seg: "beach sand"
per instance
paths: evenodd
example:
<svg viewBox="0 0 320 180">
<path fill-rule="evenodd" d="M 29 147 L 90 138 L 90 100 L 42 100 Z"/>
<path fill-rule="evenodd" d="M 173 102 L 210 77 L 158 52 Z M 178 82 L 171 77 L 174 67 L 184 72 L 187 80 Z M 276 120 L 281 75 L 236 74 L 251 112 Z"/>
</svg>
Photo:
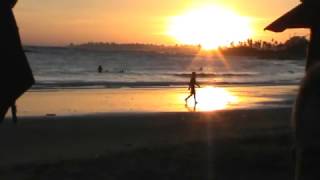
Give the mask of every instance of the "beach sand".
<svg viewBox="0 0 320 180">
<path fill-rule="evenodd" d="M 8 119 L 0 127 L 0 179 L 20 179 L 116 179 L 201 179 L 220 179 L 224 180 L 233 179 L 243 180 L 254 179 L 293 179 L 292 133 L 290 120 L 291 108 L 266 108 L 265 109 L 229 110 L 206 112 L 131 113 L 116 113 L 47 117 L 23 117 L 16 127 Z"/>
</svg>

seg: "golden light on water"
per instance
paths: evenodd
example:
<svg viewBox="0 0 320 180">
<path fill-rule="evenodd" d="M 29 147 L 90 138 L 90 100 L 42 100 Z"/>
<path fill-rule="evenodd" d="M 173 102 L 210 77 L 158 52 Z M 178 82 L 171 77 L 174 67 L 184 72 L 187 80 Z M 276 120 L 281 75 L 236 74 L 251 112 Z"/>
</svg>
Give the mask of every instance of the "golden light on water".
<svg viewBox="0 0 320 180">
<path fill-rule="evenodd" d="M 28 92 L 18 100 L 17 105 L 19 108 L 19 114 L 23 116 L 43 116 L 47 114 L 56 114 L 59 116 L 63 115 L 78 114 L 104 113 L 111 112 L 173 112 L 198 111 L 210 111 L 226 109 L 253 108 L 262 106 L 264 107 L 271 102 L 282 102 L 283 100 L 279 95 L 286 97 L 289 95 L 294 95 L 298 88 L 294 85 L 286 86 L 273 87 L 269 86 L 240 86 L 218 87 L 204 87 L 196 89 L 199 104 L 195 108 L 192 96 L 185 107 L 184 99 L 189 95 L 186 87 L 178 88 L 118 88 L 86 89 L 69 89 L 58 91 L 52 91 L 42 92 L 34 91 Z"/>
<path fill-rule="evenodd" d="M 229 105 L 239 102 L 239 99 L 235 96 L 230 93 L 230 92 L 223 88 L 213 87 L 203 87 L 205 88 L 201 88 L 197 89 L 196 95 L 198 104 L 196 106 L 196 110 L 201 111 L 209 111 L 226 109 Z M 191 97 L 187 103 L 187 107 L 191 107 L 195 106 L 193 96 L 192 99 Z"/>
<path fill-rule="evenodd" d="M 207 50 L 216 48 L 220 46 L 226 46 L 233 42 L 243 41 L 251 37 L 252 31 L 249 19 L 241 16 L 231 11 L 221 7 L 215 6 L 206 6 L 201 8 L 195 9 L 178 16 L 171 17 L 168 27 L 167 34 L 172 37 L 176 39 L 179 43 L 188 44 L 193 44 L 195 45 L 200 44 L 203 48 Z"/>
</svg>

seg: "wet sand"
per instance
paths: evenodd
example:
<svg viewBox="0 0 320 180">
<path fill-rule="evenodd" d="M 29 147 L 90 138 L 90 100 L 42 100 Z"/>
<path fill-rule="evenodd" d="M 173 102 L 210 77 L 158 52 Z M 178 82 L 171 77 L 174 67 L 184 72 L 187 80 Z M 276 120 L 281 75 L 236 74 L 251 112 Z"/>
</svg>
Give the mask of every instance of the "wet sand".
<svg viewBox="0 0 320 180">
<path fill-rule="evenodd" d="M 70 116 L 44 117 L 26 117 L 20 120 L 19 124 L 15 127 L 8 119 L 0 127 L 0 179 L 153 179 L 273 179 L 288 179 L 293 177 L 292 142 L 290 120 L 291 108 L 270 108 L 269 109 L 229 110 L 210 112 L 180 112 L 158 113 L 116 113 Z"/>
<path fill-rule="evenodd" d="M 138 112 L 142 113 L 147 112 L 188 112 L 192 111 L 203 112 L 228 109 L 237 109 L 281 107 L 291 107 L 298 87 L 294 85 L 272 86 L 261 86 L 256 85 L 252 86 L 228 86 L 204 87 L 197 89 L 198 103 L 195 109 L 192 97 L 186 107 L 184 100 L 188 95 L 187 87 L 148 88 L 137 88 L 95 89 L 68 89 L 34 90 L 25 94 L 17 103 L 18 111 L 18 116 L 45 116 L 49 115 L 54 116 L 79 115 L 97 113 L 115 113 L 113 112 L 125 113 L 129 112 L 134 113 Z"/>
</svg>

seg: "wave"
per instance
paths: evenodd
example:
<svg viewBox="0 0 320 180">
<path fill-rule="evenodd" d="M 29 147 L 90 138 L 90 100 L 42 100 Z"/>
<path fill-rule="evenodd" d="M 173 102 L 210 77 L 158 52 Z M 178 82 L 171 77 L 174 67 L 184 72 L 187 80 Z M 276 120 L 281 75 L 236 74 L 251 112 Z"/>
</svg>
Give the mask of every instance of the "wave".
<svg viewBox="0 0 320 180">
<path fill-rule="evenodd" d="M 257 73 L 197 73 L 197 77 L 202 78 L 219 77 L 236 77 L 251 76 L 255 76 L 259 74 Z M 179 74 L 172 74 L 172 75 L 180 77 L 189 77 L 192 75 L 189 73 L 179 73 L 181 74 L 177 73 Z"/>
<path fill-rule="evenodd" d="M 36 83 L 32 88 L 33 89 L 91 89 L 112 88 L 143 88 L 166 87 L 186 87 L 188 84 L 188 82 L 132 82 L 83 82 L 76 81 L 72 82 L 49 82 L 45 83 L 45 82 Z M 227 85 L 263 85 L 296 85 L 300 82 L 291 81 L 287 80 L 282 80 L 284 81 L 268 81 L 246 82 L 213 82 L 199 81 L 199 84 L 202 86 Z"/>
</svg>

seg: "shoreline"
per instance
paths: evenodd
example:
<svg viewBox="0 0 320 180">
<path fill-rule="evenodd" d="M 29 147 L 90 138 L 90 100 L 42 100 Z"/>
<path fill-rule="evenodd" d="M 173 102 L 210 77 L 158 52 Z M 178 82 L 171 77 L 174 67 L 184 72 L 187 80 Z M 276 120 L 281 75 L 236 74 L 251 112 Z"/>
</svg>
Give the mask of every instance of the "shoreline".
<svg viewBox="0 0 320 180">
<path fill-rule="evenodd" d="M 37 83 L 32 87 L 30 91 L 47 91 L 55 90 L 90 89 L 120 89 L 124 88 L 129 89 L 137 89 L 142 88 L 146 89 L 163 88 L 187 88 L 188 81 L 183 82 L 83 82 L 79 83 L 77 82 L 61 83 L 57 82 L 53 83 Z M 278 82 L 255 82 L 249 83 L 245 82 L 241 83 L 231 82 L 206 82 L 198 81 L 202 86 L 206 86 L 229 87 L 239 87 L 248 86 L 246 87 L 255 86 L 298 86 L 301 84 L 297 82 L 282 82 L 281 84 Z"/>
<path fill-rule="evenodd" d="M 185 104 L 184 99 L 189 93 L 187 88 L 179 88 L 175 87 L 165 88 L 130 88 L 108 89 L 66 89 L 44 90 L 29 91 L 20 98 L 17 103 L 18 111 L 18 116 L 24 117 L 35 116 L 53 116 L 80 115 L 102 113 L 136 113 L 159 112 L 208 112 L 217 110 L 232 109 L 241 109 L 272 108 L 291 107 L 297 92 L 298 86 L 292 85 L 283 85 L 279 86 L 207 86 L 197 89 L 198 103 L 195 107 L 192 100 Z M 10 112 L 7 116 L 10 117 Z"/>
</svg>

